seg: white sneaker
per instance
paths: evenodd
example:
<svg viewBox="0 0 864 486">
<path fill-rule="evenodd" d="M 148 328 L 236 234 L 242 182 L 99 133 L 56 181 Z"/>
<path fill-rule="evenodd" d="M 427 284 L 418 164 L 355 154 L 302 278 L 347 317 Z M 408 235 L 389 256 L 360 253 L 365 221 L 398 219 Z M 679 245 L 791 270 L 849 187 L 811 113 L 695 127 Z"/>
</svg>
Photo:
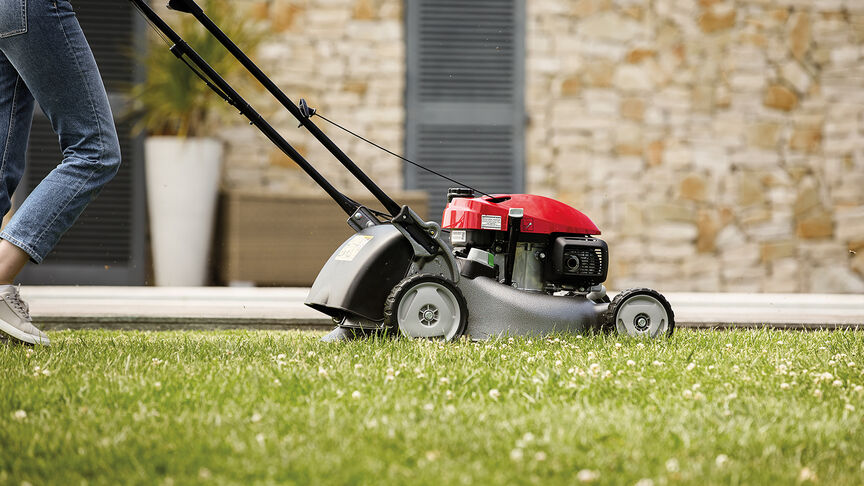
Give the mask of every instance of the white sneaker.
<svg viewBox="0 0 864 486">
<path fill-rule="evenodd" d="M 12 285 L 0 285 L 0 330 L 12 337 L 25 343 L 34 344 L 49 345 L 50 341 L 47 335 L 42 332 L 33 325 L 29 313 L 29 307 L 21 298 L 19 294 L 19 287 Z"/>
</svg>

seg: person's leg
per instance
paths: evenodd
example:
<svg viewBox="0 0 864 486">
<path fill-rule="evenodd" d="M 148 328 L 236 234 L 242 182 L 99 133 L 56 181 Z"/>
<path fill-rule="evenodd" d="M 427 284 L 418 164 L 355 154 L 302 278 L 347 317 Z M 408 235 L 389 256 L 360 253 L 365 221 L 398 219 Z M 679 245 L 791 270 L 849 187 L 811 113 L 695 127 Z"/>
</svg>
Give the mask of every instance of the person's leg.
<svg viewBox="0 0 864 486">
<path fill-rule="evenodd" d="M 0 51 L 0 217 L 5 216 L 11 207 L 11 197 L 23 176 L 27 143 L 29 136 L 34 108 L 34 100 L 28 88 L 4 54 Z M 12 283 L 29 258 L 26 252 L 4 240 L 0 240 L 0 285 Z"/>
<path fill-rule="evenodd" d="M 21 299 L 16 287 L 4 283 L 13 281 L 27 258 L 39 264 L 75 221 L 86 206 L 119 169 L 120 149 L 107 96 L 94 59 L 68 0 L 5 0 L 4 11 L 0 18 L 0 50 L 11 68 L 6 74 L 11 80 L 12 72 L 24 83 L 49 119 L 60 140 L 64 160 L 35 187 L 0 234 L 0 330 L 19 340 L 33 344 L 50 344 L 48 337 L 32 325 L 27 304 Z M 15 166 L 23 172 L 23 161 L 29 132 L 17 131 L 10 121 L 7 126 L 8 148 L 17 147 L 9 175 L 0 174 L 0 209 L 8 210 L 8 199 L 21 177 L 14 174 Z M 10 114 L 10 120 L 18 122 L 18 118 Z M 15 111 L 10 101 L 10 113 Z M 29 117 L 26 124 L 29 131 Z"/>
<path fill-rule="evenodd" d="M 0 234 L 0 238 L 23 250 L 33 262 L 40 263 L 77 219 L 86 206 L 115 174 L 120 165 L 120 149 L 108 98 L 93 56 L 68 0 L 11 0 L 27 4 L 27 32 L 0 40 L 0 48 L 19 74 L 48 118 L 59 137 L 63 155 L 63 161 L 35 187 Z M 0 245 L 0 260 L 5 256 Z"/>
</svg>

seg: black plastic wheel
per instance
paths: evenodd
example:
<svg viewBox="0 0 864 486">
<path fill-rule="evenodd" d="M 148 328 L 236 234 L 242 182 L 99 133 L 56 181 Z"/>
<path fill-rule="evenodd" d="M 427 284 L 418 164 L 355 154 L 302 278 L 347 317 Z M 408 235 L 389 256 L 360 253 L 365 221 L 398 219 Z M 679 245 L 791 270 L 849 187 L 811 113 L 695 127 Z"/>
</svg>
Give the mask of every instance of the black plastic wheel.
<svg viewBox="0 0 864 486">
<path fill-rule="evenodd" d="M 604 330 L 634 337 L 649 337 L 653 338 L 672 335 L 675 326 L 674 313 L 669 303 L 663 295 L 654 290 L 646 288 L 625 290 L 617 295 L 609 305 L 605 318 Z"/>
<path fill-rule="evenodd" d="M 393 288 L 385 303 L 384 312 L 384 322 L 388 327 L 397 328 L 405 336 L 415 338 L 435 338 L 449 341 L 457 339 L 464 333 L 468 316 L 467 304 L 460 290 L 451 282 L 443 278 L 428 274 L 416 274 L 406 278 Z"/>
</svg>

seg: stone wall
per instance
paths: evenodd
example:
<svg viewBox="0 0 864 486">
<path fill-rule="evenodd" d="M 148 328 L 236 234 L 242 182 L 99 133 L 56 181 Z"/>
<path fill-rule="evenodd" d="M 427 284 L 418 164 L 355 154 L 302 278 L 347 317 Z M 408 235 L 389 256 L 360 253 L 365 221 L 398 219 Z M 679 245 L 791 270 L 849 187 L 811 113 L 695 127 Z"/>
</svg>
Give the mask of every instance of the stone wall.
<svg viewBox="0 0 864 486">
<path fill-rule="evenodd" d="M 528 0 L 527 5 L 527 108 L 529 116 L 527 190 L 562 199 L 587 213 L 602 229 L 611 251 L 610 287 L 651 286 L 671 291 L 864 292 L 864 41 L 864 2 L 857 0 L 654 0 Z"/>
<path fill-rule="evenodd" d="M 401 0 L 242 0 L 237 14 L 257 17 L 272 33 L 254 56 L 256 62 L 293 101 L 303 98 L 323 115 L 358 133 L 376 140 L 381 145 L 401 152 L 403 145 L 404 117 L 405 43 Z M 279 193 L 324 194 L 321 190 L 286 156 L 248 124 L 239 123 L 219 134 L 227 142 L 228 151 L 224 180 L 224 188 Z M 350 192 L 363 189 L 306 130 L 297 128 L 298 122 L 274 100 L 265 93 L 254 97 L 253 103 L 290 143 L 338 188 Z M 400 190 L 403 184 L 401 161 L 385 155 L 317 118 L 315 122 L 371 177 L 387 191 Z"/>
<path fill-rule="evenodd" d="M 864 292 L 864 6 L 862 0 L 527 0 L 526 110 L 531 120 L 526 133 L 526 190 L 564 200 L 588 214 L 603 231 L 611 250 L 610 287 L 650 286 L 673 291 Z M 403 0 L 243 0 L 248 10 L 276 31 L 255 57 L 294 101 L 302 97 L 326 115 L 396 151 L 403 150 L 405 55 Z M 239 124 L 223 133 L 230 146 L 225 187 L 281 192 L 319 192 L 299 170 L 248 125 Z M 336 161 L 283 111 L 268 101 L 276 126 L 339 187 L 358 188 Z M 328 133 L 388 191 L 402 188 L 402 164 L 339 132 L 328 128 Z"/>
</svg>

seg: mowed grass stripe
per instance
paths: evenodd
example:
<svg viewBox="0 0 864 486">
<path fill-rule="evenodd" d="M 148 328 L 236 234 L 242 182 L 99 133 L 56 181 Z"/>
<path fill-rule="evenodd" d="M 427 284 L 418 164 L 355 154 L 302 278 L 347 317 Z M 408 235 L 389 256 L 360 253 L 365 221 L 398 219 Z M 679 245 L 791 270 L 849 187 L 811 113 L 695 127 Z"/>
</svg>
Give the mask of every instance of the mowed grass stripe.
<svg viewBox="0 0 864 486">
<path fill-rule="evenodd" d="M 639 341 L 613 336 L 560 336 L 449 343 L 384 339 L 333 344 L 320 343 L 320 332 L 149 332 L 71 331 L 52 333 L 53 347 L 0 346 L 0 484 L 582 484 L 863 484 L 864 472 L 864 332 L 785 332 L 765 330 L 709 332 L 684 330 L 667 340 Z"/>
</svg>

